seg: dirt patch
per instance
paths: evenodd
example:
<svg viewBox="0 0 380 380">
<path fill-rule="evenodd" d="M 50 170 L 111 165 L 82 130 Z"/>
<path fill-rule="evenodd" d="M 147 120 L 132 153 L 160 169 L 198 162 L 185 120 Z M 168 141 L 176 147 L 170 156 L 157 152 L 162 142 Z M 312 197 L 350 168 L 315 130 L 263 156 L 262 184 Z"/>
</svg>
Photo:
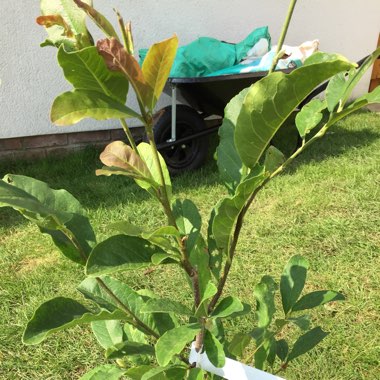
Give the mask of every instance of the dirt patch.
<svg viewBox="0 0 380 380">
<path fill-rule="evenodd" d="M 17 274 L 22 275 L 29 273 L 33 271 L 42 266 L 51 266 L 57 263 L 58 259 L 55 255 L 46 255 L 48 256 L 41 257 L 27 258 L 21 261 L 18 266 Z"/>
</svg>

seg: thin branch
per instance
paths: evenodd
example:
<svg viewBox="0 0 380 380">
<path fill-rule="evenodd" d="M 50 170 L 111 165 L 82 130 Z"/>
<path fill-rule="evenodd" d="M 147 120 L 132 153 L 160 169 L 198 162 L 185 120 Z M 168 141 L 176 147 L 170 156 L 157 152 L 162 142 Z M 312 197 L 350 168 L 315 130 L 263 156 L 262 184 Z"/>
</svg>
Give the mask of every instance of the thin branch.
<svg viewBox="0 0 380 380">
<path fill-rule="evenodd" d="M 148 334 L 158 339 L 161 336 L 154 331 L 137 317 L 128 307 L 128 306 L 123 303 L 112 291 L 103 281 L 103 280 L 96 276 L 96 280 L 101 288 L 105 291 L 122 310 L 128 314 L 133 318 L 133 325 L 137 328 L 141 328 L 145 330 Z"/>
<path fill-rule="evenodd" d="M 288 10 L 287 14 L 283 27 L 278 43 L 276 54 L 268 74 L 272 73 L 275 69 L 279 60 L 280 59 L 282 55 L 281 53 L 283 45 L 289 26 L 295 7 L 297 0 L 291 0 Z"/>
</svg>

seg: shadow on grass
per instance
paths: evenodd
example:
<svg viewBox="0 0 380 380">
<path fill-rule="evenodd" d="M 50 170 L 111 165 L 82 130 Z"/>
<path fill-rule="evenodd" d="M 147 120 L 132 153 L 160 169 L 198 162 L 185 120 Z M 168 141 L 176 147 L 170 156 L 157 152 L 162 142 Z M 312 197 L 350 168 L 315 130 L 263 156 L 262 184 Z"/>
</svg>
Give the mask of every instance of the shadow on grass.
<svg viewBox="0 0 380 380">
<path fill-rule="evenodd" d="M 339 157 L 350 152 L 350 151 L 369 146 L 371 145 L 380 139 L 380 132 L 374 132 L 373 129 L 367 128 L 359 130 L 348 130 L 339 126 L 331 128 L 331 129 L 322 139 L 318 140 L 307 150 L 295 160 L 293 164 L 287 169 L 287 173 L 293 173 L 297 168 L 310 162 L 314 162 L 317 163 L 333 157 Z"/>
</svg>

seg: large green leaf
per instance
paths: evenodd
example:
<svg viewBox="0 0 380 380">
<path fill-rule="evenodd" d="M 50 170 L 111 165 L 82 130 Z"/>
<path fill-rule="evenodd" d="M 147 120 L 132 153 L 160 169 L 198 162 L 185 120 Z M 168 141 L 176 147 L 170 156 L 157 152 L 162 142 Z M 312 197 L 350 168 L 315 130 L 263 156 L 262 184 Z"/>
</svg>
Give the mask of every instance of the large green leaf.
<svg viewBox="0 0 380 380">
<path fill-rule="evenodd" d="M 289 347 L 287 342 L 285 339 L 281 339 L 277 341 L 276 348 L 276 353 L 282 362 L 285 362 L 289 352 Z"/>
<path fill-rule="evenodd" d="M 338 73 L 351 69 L 354 65 L 348 61 L 344 57 L 322 53 L 316 53 L 306 60 L 305 65 L 288 74 L 277 72 L 271 74 L 252 85 L 245 98 L 237 121 L 235 135 L 235 144 L 238 152 L 244 164 L 251 168 L 256 165 L 269 143 L 278 130 L 296 108 L 316 86 Z"/>
<path fill-rule="evenodd" d="M 304 296 L 300 298 L 292 308 L 292 311 L 299 311 L 314 308 L 325 304 L 330 302 L 343 300 L 346 298 L 342 294 L 334 291 L 315 291 Z"/>
<path fill-rule="evenodd" d="M 317 126 L 321 121 L 323 117 L 322 111 L 327 107 L 326 101 L 318 99 L 313 99 L 303 107 L 297 115 L 295 120 L 296 122 L 296 126 L 299 132 L 300 136 L 304 139 L 308 133 Z"/>
<path fill-rule="evenodd" d="M 380 103 L 380 87 L 378 86 L 370 93 L 364 95 L 358 98 L 352 103 L 340 112 L 338 113 L 334 113 L 332 118 L 329 123 L 331 125 L 335 124 L 338 121 L 342 119 L 352 113 L 368 105 L 372 104 L 376 104 Z"/>
<path fill-rule="evenodd" d="M 138 150 L 142 159 L 143 159 L 147 166 L 154 180 L 157 184 L 161 184 L 161 177 L 154 159 L 152 148 L 150 144 L 144 143 L 140 143 L 138 146 Z M 171 199 L 172 195 L 172 188 L 171 181 L 168 169 L 166 164 L 163 158 L 160 153 L 158 153 L 160 162 L 163 172 L 164 179 L 166 186 L 166 190 L 169 200 Z M 143 181 L 136 180 L 136 183 L 141 187 L 149 191 L 150 185 Z"/>
<path fill-rule="evenodd" d="M 281 277 L 280 287 L 283 309 L 286 315 L 290 311 L 297 301 L 304 287 L 309 266 L 309 264 L 307 260 L 301 256 L 297 255 L 291 258 L 285 267 L 283 273 Z"/>
<path fill-rule="evenodd" d="M 74 1 L 78 7 L 84 10 L 87 14 L 102 31 L 109 37 L 119 38 L 115 30 L 110 22 L 99 12 L 91 6 L 91 3 L 89 4 L 83 1 L 79 0 L 74 0 Z"/>
<path fill-rule="evenodd" d="M 126 371 L 125 374 L 126 375 L 128 379 L 135 380 L 140 380 L 142 379 L 144 374 L 152 370 L 153 369 L 152 366 L 148 365 L 139 365 L 141 366 L 131 368 Z"/>
<path fill-rule="evenodd" d="M 91 327 L 94 334 L 97 340 L 101 346 L 105 349 L 107 349 L 116 345 L 123 342 L 124 335 L 122 327 L 120 321 L 116 320 L 104 320 L 102 321 L 95 321 L 91 323 Z"/>
<path fill-rule="evenodd" d="M 243 166 L 244 166 L 236 149 L 234 139 L 235 127 L 241 108 L 244 99 L 249 89 L 246 88 L 233 98 L 227 105 L 225 109 L 223 122 L 218 132 L 219 133 L 220 141 L 217 151 L 217 163 L 220 175 L 223 182 L 229 191 L 234 194 L 236 188 L 241 181 L 242 177 Z"/>
<path fill-rule="evenodd" d="M 151 111 L 153 110 L 162 92 L 168 78 L 175 58 L 178 45 L 178 39 L 176 35 L 170 38 L 155 44 L 151 46 L 143 63 L 142 68 L 143 75 L 147 83 L 152 90 L 146 100 L 146 104 Z"/>
<path fill-rule="evenodd" d="M 193 340 L 195 336 L 200 332 L 201 326 L 197 323 L 192 323 L 194 324 L 183 325 L 168 331 L 158 339 L 155 347 L 156 349 L 156 358 L 159 365 L 164 367 L 169 364 L 174 355 L 178 354 L 184 349 L 187 344 Z"/>
<path fill-rule="evenodd" d="M 76 90 L 72 92 L 66 92 L 60 95 L 54 100 L 51 111 L 51 121 L 58 126 L 73 125 L 86 118 L 91 118 L 99 120 L 139 117 L 139 115 L 130 108 L 108 96 L 95 91 L 85 90 Z"/>
<path fill-rule="evenodd" d="M 97 49 L 93 46 L 74 52 L 66 52 L 62 45 L 58 52 L 58 61 L 63 70 L 65 78 L 72 84 L 75 89 L 97 91 L 113 98 L 121 103 L 125 103 L 129 84 L 127 79 L 120 72 L 110 71 L 105 64 L 103 59 L 98 53 Z"/>
<path fill-rule="evenodd" d="M 106 358 L 110 359 L 114 359 L 123 358 L 124 356 L 145 355 L 154 355 L 155 353 L 154 347 L 150 345 L 137 342 L 129 341 L 125 341 L 108 348 L 106 351 Z"/>
<path fill-rule="evenodd" d="M 243 357 L 244 353 L 244 351 L 250 343 L 252 341 L 252 337 L 250 335 L 242 333 L 237 333 L 233 338 L 231 342 L 228 347 L 229 352 L 234 355 L 238 357 Z"/>
<path fill-rule="evenodd" d="M 118 367 L 114 365 L 108 364 L 100 366 L 99 366 L 90 371 L 80 378 L 80 380 L 118 380 L 124 375 L 125 371 L 125 370 Z"/>
<path fill-rule="evenodd" d="M 91 253 L 86 264 L 86 271 L 87 275 L 96 276 L 113 273 L 119 271 L 130 270 L 134 270 L 152 265 L 152 257 L 154 254 L 165 253 L 162 249 L 153 245 L 148 241 L 139 237 L 124 235 L 115 235 L 98 244 Z"/>
<path fill-rule="evenodd" d="M 329 111 L 332 113 L 339 104 L 338 111 L 339 113 L 342 109 L 351 95 L 353 90 L 366 72 L 373 64 L 380 54 L 380 47 L 367 57 L 367 58 L 359 68 L 355 68 L 351 69 L 348 73 L 340 73 L 333 77 L 329 82 L 328 86 L 326 90 L 326 99 Z"/>
<path fill-rule="evenodd" d="M 64 26 L 57 24 L 47 28 L 48 38 L 41 46 L 54 46 L 59 47 L 62 43 L 67 49 L 72 50 L 92 45 L 92 38 L 87 29 L 85 22 L 86 14 L 76 6 L 73 0 L 41 0 L 40 2 L 41 12 L 43 16 L 58 15 L 62 17 L 72 33 L 68 34 Z M 86 3 L 91 4 L 92 0 L 86 0 Z"/>
<path fill-rule="evenodd" d="M 173 203 L 173 212 L 179 232 L 184 236 L 187 236 L 186 243 L 187 252 L 191 252 L 194 248 L 200 235 L 201 225 L 202 227 L 202 221 L 201 216 L 198 210 L 196 205 L 190 200 L 186 199 L 182 201 L 178 199 Z"/>
<path fill-rule="evenodd" d="M 141 312 L 146 313 L 171 313 L 171 312 L 176 314 L 189 316 L 193 316 L 192 311 L 186 306 L 176 301 L 169 299 L 158 299 L 152 298 L 145 304 L 141 310 Z"/>
<path fill-rule="evenodd" d="M 269 276 L 264 276 L 261 280 L 259 284 L 255 286 L 254 291 L 254 295 L 256 299 L 257 303 L 256 314 L 257 319 L 259 328 L 267 328 L 270 324 L 272 320 L 274 314 L 276 310 L 274 297 L 277 286 L 274 280 Z"/>
<path fill-rule="evenodd" d="M 303 335 L 296 341 L 294 345 L 287 358 L 287 362 L 289 362 L 311 350 L 325 338 L 329 333 L 323 331 L 320 327 L 316 327 Z"/>
<path fill-rule="evenodd" d="M 120 175 L 125 175 L 141 181 L 146 182 L 147 186 L 152 186 L 156 188 L 159 186 L 154 180 L 146 164 L 136 152 L 128 145 L 121 141 L 116 141 L 109 144 L 101 154 L 100 159 L 106 167 L 96 171 L 97 175 L 110 175 L 115 174 Z"/>
<path fill-rule="evenodd" d="M 250 173 L 239 185 L 236 190 L 235 195 L 224 199 L 216 206 L 212 229 L 215 240 L 219 249 L 229 250 L 234 227 L 241 211 L 253 192 L 261 185 L 266 177 L 263 167 L 258 167 Z"/>
<path fill-rule="evenodd" d="M 149 371 L 144 373 L 144 374 L 141 378 L 141 380 L 180 380 L 185 379 L 185 375 L 187 371 L 187 368 L 183 366 L 175 365 L 170 365 L 172 366 L 154 368 Z"/>
<path fill-rule="evenodd" d="M 94 233 L 85 212 L 78 201 L 69 193 L 65 190 L 53 190 L 44 182 L 28 177 L 16 175 L 7 175 L 0 183 L 0 207 L 9 206 L 20 212 L 26 218 L 37 224 L 42 232 L 50 235 L 56 245 L 66 257 L 73 261 L 84 265 L 91 250 L 96 241 Z"/>
<path fill-rule="evenodd" d="M 105 289 L 97 279 L 93 278 L 88 278 L 79 285 L 78 289 L 85 297 L 94 301 L 108 310 L 113 310 L 121 308 L 121 304 L 115 300 L 117 299 L 123 304 L 140 320 L 152 330 L 159 335 L 175 327 L 175 323 L 170 315 L 166 314 L 152 314 L 142 313 L 141 310 L 145 304 L 150 298 L 139 294 L 124 283 L 118 280 L 105 276 L 101 276 L 101 281 L 107 288 L 107 289 L 113 293 L 115 297 L 111 297 L 110 293 Z M 142 326 L 134 326 L 144 333 L 146 333 L 146 331 Z"/>
<path fill-rule="evenodd" d="M 225 354 L 223 348 L 223 346 L 219 341 L 210 331 L 206 330 L 205 332 L 204 343 L 204 348 L 208 358 L 213 365 L 218 368 L 224 367 L 225 363 Z"/>
<path fill-rule="evenodd" d="M 241 301 L 237 298 L 232 296 L 228 296 L 220 301 L 218 305 L 216 307 L 211 316 L 215 318 L 225 318 L 230 316 L 235 313 L 239 313 L 239 312 L 243 311 L 244 307 Z"/>
<path fill-rule="evenodd" d="M 48 301 L 39 306 L 32 317 L 29 321 L 23 335 L 23 342 L 28 345 L 37 344 L 41 342 L 53 333 L 78 325 L 84 324 L 99 320 L 108 320 L 123 319 L 128 316 L 123 312 L 119 310 L 111 312 L 104 310 L 96 314 L 93 313 L 81 304 L 72 299 L 62 297 L 58 297 Z"/>
</svg>

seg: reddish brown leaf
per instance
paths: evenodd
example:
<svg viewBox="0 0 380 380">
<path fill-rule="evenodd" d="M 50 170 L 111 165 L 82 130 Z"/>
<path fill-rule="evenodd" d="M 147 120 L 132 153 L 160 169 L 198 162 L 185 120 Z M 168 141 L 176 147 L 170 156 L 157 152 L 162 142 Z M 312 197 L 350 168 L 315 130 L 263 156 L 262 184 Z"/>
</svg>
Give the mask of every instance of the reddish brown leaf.
<svg viewBox="0 0 380 380">
<path fill-rule="evenodd" d="M 140 179 L 144 180 L 148 182 L 154 182 L 152 178 L 149 170 L 145 163 L 141 158 L 132 148 L 121 141 L 115 141 L 107 146 L 100 156 L 102 163 L 108 167 L 121 169 L 128 175 L 136 179 Z"/>
<path fill-rule="evenodd" d="M 44 28 L 49 28 L 55 25 L 56 25 L 60 26 L 64 28 L 64 35 L 70 38 L 74 38 L 74 34 L 69 26 L 65 21 L 61 15 L 47 15 L 45 16 L 41 16 L 37 17 L 36 22 L 40 25 L 46 27 Z"/>
<path fill-rule="evenodd" d="M 128 79 L 132 85 L 138 97 L 142 102 L 143 104 L 147 104 L 147 99 L 150 98 L 153 91 L 147 83 L 145 79 L 142 71 L 136 59 L 130 54 L 126 50 L 120 42 L 114 38 L 109 39 L 104 39 L 97 42 L 97 49 L 104 59 L 107 66 L 110 70 L 119 71 L 123 73 Z"/>
</svg>

